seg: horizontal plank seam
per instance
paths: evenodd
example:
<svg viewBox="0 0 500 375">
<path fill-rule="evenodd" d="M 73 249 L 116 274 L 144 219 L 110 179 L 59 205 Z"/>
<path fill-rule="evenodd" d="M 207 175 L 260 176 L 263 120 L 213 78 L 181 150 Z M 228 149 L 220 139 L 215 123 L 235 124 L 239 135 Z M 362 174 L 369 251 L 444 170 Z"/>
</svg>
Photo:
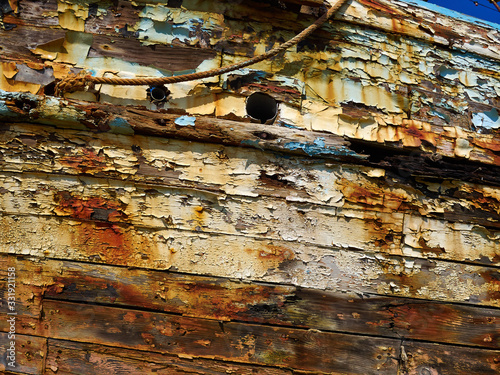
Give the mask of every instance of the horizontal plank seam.
<svg viewBox="0 0 500 375">
<path fill-rule="evenodd" d="M 267 286 L 280 286 L 296 288 L 298 290 L 316 290 L 329 292 L 329 289 L 324 290 L 304 287 L 293 284 L 282 282 L 278 282 L 244 279 L 239 279 L 222 276 L 217 276 L 206 274 L 191 273 L 167 270 L 152 269 L 143 267 L 119 265 L 112 265 L 81 260 L 76 260 L 64 258 L 48 257 L 41 257 L 33 255 L 22 255 L 10 253 L 0 253 L 0 258 L 11 256 L 18 258 L 28 259 L 32 258 L 44 260 L 48 260 L 61 261 L 71 263 L 78 263 L 92 265 L 97 265 L 109 267 L 115 267 L 125 269 L 133 269 L 158 272 L 159 273 L 164 272 L 176 275 L 187 276 L 193 276 L 210 279 L 221 279 L 233 282 L 237 282 Z M 356 294 L 362 298 L 373 296 L 375 297 L 394 298 L 415 301 L 422 303 L 429 302 L 433 304 L 448 305 L 458 305 L 470 308 L 487 309 L 500 310 L 500 306 L 485 305 L 454 301 L 434 300 L 422 298 L 374 293 L 370 293 L 356 292 Z"/>
<path fill-rule="evenodd" d="M 121 222 L 113 222 L 87 219 L 88 220 L 64 216 L 48 215 L 36 215 L 25 213 L 11 213 L 0 210 L 0 217 L 33 217 L 52 218 L 63 221 L 72 221 L 90 223 L 104 223 L 121 227 L 142 229 L 155 232 L 165 230 L 170 230 L 188 233 L 192 233 L 198 235 L 209 235 L 213 237 L 220 236 L 230 236 L 247 238 L 260 241 L 278 241 L 286 243 L 293 243 L 298 242 L 293 240 L 285 240 L 278 237 L 264 237 L 235 233 L 204 231 L 197 231 L 188 229 L 168 227 L 158 227 L 125 223 Z M 443 258 L 429 257 L 418 257 L 392 254 L 359 248 L 350 246 L 346 247 L 340 247 L 314 243 L 306 241 L 301 241 L 300 244 L 327 250 L 340 251 L 344 250 L 370 255 L 381 254 L 390 258 L 417 260 L 422 260 L 436 262 L 443 262 L 449 264 L 457 264 L 494 269 L 500 269 L 500 264 L 496 265 L 492 264 L 476 263 L 464 260 L 452 260 Z M 374 260 L 380 263 L 382 261 L 376 258 Z M 46 258 L 49 259 L 58 259 L 56 258 Z"/>
</svg>

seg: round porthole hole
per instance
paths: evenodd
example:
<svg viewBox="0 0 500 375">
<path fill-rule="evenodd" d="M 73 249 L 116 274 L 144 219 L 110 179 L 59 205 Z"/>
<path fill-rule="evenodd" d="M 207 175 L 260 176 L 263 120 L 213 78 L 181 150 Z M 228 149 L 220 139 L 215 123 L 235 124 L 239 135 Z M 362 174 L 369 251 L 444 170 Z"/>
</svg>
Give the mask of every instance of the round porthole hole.
<svg viewBox="0 0 500 375">
<path fill-rule="evenodd" d="M 276 118 L 278 109 L 278 103 L 274 98 L 269 95 L 257 92 L 252 94 L 247 98 L 246 105 L 246 111 L 247 115 L 254 119 L 259 121 L 263 124 L 268 122 L 269 120 L 273 120 Z"/>
<path fill-rule="evenodd" d="M 167 101 L 168 96 L 170 95 L 170 91 L 164 86 L 151 86 L 147 91 L 147 95 L 151 102 L 158 103 Z"/>
</svg>

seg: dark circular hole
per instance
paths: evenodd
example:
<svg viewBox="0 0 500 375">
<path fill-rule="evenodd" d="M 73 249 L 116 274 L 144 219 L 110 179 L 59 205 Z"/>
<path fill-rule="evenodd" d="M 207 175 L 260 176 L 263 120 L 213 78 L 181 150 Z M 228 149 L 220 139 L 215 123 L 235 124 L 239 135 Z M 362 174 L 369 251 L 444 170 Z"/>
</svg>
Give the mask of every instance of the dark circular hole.
<svg viewBox="0 0 500 375">
<path fill-rule="evenodd" d="M 267 121 L 275 118 L 277 114 L 278 105 L 276 100 L 270 96 L 266 94 L 262 93 L 254 93 L 248 97 L 246 104 L 246 111 L 249 116 L 255 119 L 260 120 L 261 123 L 266 123 Z"/>
<path fill-rule="evenodd" d="M 167 101 L 168 95 L 170 95 L 170 91 L 164 86 L 152 86 L 147 90 L 147 94 L 149 98 L 151 101 L 156 103 L 163 102 Z"/>
<path fill-rule="evenodd" d="M 154 87 L 151 91 L 151 98 L 156 101 L 162 101 L 166 99 L 167 95 L 167 94 L 164 89 L 158 87 Z"/>
</svg>

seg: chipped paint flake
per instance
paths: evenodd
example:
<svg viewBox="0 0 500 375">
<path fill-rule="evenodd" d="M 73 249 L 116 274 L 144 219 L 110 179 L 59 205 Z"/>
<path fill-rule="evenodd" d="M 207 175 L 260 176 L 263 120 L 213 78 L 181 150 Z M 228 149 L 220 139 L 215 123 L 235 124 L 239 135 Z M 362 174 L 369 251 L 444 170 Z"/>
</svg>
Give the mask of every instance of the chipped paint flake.
<svg viewBox="0 0 500 375">
<path fill-rule="evenodd" d="M 195 126 L 196 117 L 192 116 L 181 116 L 174 121 L 176 125 L 183 126 Z"/>
</svg>

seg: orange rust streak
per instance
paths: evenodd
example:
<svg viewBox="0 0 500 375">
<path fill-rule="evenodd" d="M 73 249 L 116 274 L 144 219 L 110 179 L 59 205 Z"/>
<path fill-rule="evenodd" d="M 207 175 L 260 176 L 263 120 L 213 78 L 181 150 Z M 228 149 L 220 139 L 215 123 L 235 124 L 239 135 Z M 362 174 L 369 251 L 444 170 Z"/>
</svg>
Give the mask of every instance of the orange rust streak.
<svg viewBox="0 0 500 375">
<path fill-rule="evenodd" d="M 111 262 L 114 264 L 127 264 L 127 259 L 131 258 L 141 250 L 137 248 L 137 244 L 132 235 L 124 228 L 115 224 L 103 223 L 83 222 L 76 226 L 76 230 L 72 234 L 75 243 L 81 244 L 80 247 L 83 253 L 87 254 L 89 258 L 95 257 L 104 262 Z M 150 248 L 143 250 L 147 253 L 150 252 Z M 146 244 L 145 248 L 149 247 Z"/>
<path fill-rule="evenodd" d="M 363 187 L 346 179 L 341 179 L 339 183 L 342 193 L 347 201 L 351 202 L 377 206 L 383 206 L 395 211 L 405 209 L 410 205 L 407 201 L 407 204 L 403 205 L 405 198 L 391 192 L 386 192 L 376 186 Z"/>
<path fill-rule="evenodd" d="M 481 140 L 473 138 L 472 143 L 481 148 L 490 150 L 496 152 L 500 151 L 500 141 L 499 139 Z"/>
<path fill-rule="evenodd" d="M 54 200 L 57 205 L 55 212 L 58 214 L 81 220 L 101 220 L 114 222 L 121 221 L 126 218 L 127 215 L 123 213 L 122 208 L 120 203 L 105 199 L 101 197 L 82 198 L 78 197 L 71 193 L 66 191 L 64 191 L 55 193 Z"/>
<path fill-rule="evenodd" d="M 399 13 L 393 8 L 387 7 L 386 5 L 382 4 L 375 0 L 358 0 L 358 2 L 368 7 L 371 7 L 376 9 L 380 11 L 386 12 L 395 15 Z"/>
<path fill-rule="evenodd" d="M 69 155 L 62 157 L 59 161 L 60 163 L 69 167 L 77 169 L 84 173 L 94 170 L 99 169 L 103 169 L 107 166 L 105 157 L 97 155 L 93 150 L 83 148 L 78 151 L 84 155 Z"/>
<path fill-rule="evenodd" d="M 270 245 L 265 245 L 263 248 L 249 249 L 250 248 L 244 249 L 249 253 L 256 256 L 256 258 L 260 260 L 264 263 L 266 268 L 277 267 L 284 262 L 289 261 L 295 259 L 295 253 L 290 249 L 282 246 Z"/>
</svg>

